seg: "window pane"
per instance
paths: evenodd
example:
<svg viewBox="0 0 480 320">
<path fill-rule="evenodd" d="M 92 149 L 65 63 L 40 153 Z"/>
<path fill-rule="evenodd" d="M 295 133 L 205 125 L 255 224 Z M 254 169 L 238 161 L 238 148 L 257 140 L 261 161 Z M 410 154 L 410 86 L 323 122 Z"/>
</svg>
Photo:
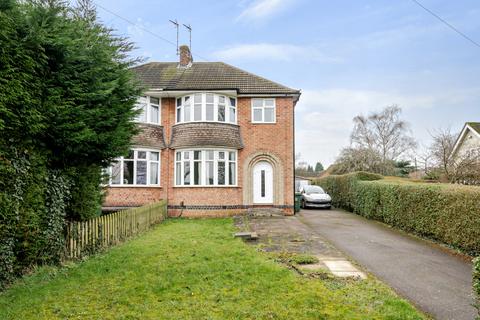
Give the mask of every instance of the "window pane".
<svg viewBox="0 0 480 320">
<path fill-rule="evenodd" d="M 190 162 L 184 162 L 184 185 L 190 185 Z"/>
<path fill-rule="evenodd" d="M 225 185 L 225 162 L 221 161 L 222 162 L 218 162 L 218 185 Z"/>
<path fill-rule="evenodd" d="M 181 106 L 182 104 L 182 99 L 181 98 L 177 98 L 177 106 Z"/>
<path fill-rule="evenodd" d="M 185 105 L 184 108 L 184 120 L 185 122 L 190 121 L 190 105 Z"/>
<path fill-rule="evenodd" d="M 194 121 L 201 121 L 202 119 L 202 105 L 200 104 L 194 104 Z"/>
<path fill-rule="evenodd" d="M 137 151 L 137 158 L 140 159 L 146 159 L 146 153 L 148 152 L 144 151 Z"/>
<path fill-rule="evenodd" d="M 236 102 L 235 98 L 231 98 L 229 99 L 230 101 L 230 105 L 232 106 L 236 106 Z"/>
<path fill-rule="evenodd" d="M 196 160 L 200 160 L 201 158 L 201 151 L 194 151 L 194 159 Z"/>
<path fill-rule="evenodd" d="M 219 101 L 219 104 L 225 104 L 225 96 L 220 96 L 218 97 Z"/>
<path fill-rule="evenodd" d="M 176 185 L 181 185 L 181 163 L 177 163 L 176 166 Z"/>
<path fill-rule="evenodd" d="M 127 156 L 126 155 L 125 159 L 133 159 L 134 157 L 134 150 L 129 150 L 129 152 Z"/>
<path fill-rule="evenodd" d="M 136 121 L 141 122 L 146 122 L 146 103 L 138 103 L 136 107 L 140 112 L 136 117 Z"/>
<path fill-rule="evenodd" d="M 231 123 L 235 123 L 236 115 L 236 108 L 234 108 L 230 107 L 230 111 L 229 120 Z"/>
<path fill-rule="evenodd" d="M 136 168 L 137 172 L 136 177 L 136 184 L 139 185 L 146 185 L 147 183 L 147 161 L 137 161 L 137 165 Z"/>
<path fill-rule="evenodd" d="M 160 107 L 151 105 L 150 108 L 150 122 L 158 124 L 159 122 L 159 108 Z"/>
<path fill-rule="evenodd" d="M 152 104 L 159 105 L 159 98 L 154 97 L 150 97 L 150 103 Z"/>
<path fill-rule="evenodd" d="M 253 119 L 254 121 L 258 121 L 258 122 L 262 121 L 262 109 L 254 109 L 253 112 Z"/>
<path fill-rule="evenodd" d="M 263 107 L 263 100 L 261 99 L 253 99 L 253 105 L 254 109 L 256 107 Z"/>
<path fill-rule="evenodd" d="M 206 151 L 206 156 L 207 160 L 214 160 L 214 151 Z"/>
<path fill-rule="evenodd" d="M 225 105 L 218 105 L 218 121 L 225 122 Z"/>
<path fill-rule="evenodd" d="M 126 161 L 124 160 L 123 180 L 123 184 L 126 185 L 131 185 L 133 184 L 134 172 L 134 162 L 132 161 Z"/>
<path fill-rule="evenodd" d="M 236 157 L 236 156 L 235 152 L 229 152 L 229 160 L 231 161 L 235 161 Z"/>
<path fill-rule="evenodd" d="M 206 107 L 206 120 L 209 121 L 213 121 L 214 119 L 214 105 L 212 104 L 208 104 L 207 102 Z"/>
<path fill-rule="evenodd" d="M 159 153 L 157 152 L 150 152 L 150 160 L 157 161 L 159 160 Z M 178 156 L 178 153 L 177 154 Z"/>
<path fill-rule="evenodd" d="M 177 108 L 176 120 L 177 122 L 181 122 L 181 108 Z"/>
<path fill-rule="evenodd" d="M 274 100 L 272 99 L 265 99 L 265 106 L 268 107 L 273 107 L 274 105 Z"/>
<path fill-rule="evenodd" d="M 206 103 L 212 103 L 213 105 L 214 101 L 214 95 L 212 94 L 206 94 Z"/>
<path fill-rule="evenodd" d="M 159 163 L 155 162 L 150 162 L 150 179 L 149 183 L 152 184 L 158 184 L 159 182 Z"/>
<path fill-rule="evenodd" d="M 189 155 L 190 157 L 190 153 L 191 152 L 187 151 L 183 153 L 183 159 L 186 160 L 190 159 Z"/>
<path fill-rule="evenodd" d="M 198 185 L 201 184 L 201 162 L 199 161 L 195 161 L 194 164 L 194 179 L 193 183 L 194 185 Z"/>
<path fill-rule="evenodd" d="M 214 162 L 212 161 L 207 161 L 206 164 L 206 176 L 207 182 L 206 180 L 207 185 L 213 185 L 214 183 Z"/>
<path fill-rule="evenodd" d="M 201 105 L 202 101 L 202 94 L 195 94 L 194 97 L 194 103 L 200 103 Z"/>
<path fill-rule="evenodd" d="M 230 162 L 229 165 L 229 185 L 235 185 L 236 177 L 236 166 L 234 162 Z"/>
<path fill-rule="evenodd" d="M 265 122 L 273 122 L 275 121 L 274 116 L 274 108 L 265 108 Z"/>
<path fill-rule="evenodd" d="M 176 159 L 177 161 L 181 160 L 181 152 L 177 152 L 176 155 Z"/>
<path fill-rule="evenodd" d="M 111 168 L 111 183 L 117 185 L 121 183 L 121 162 L 119 161 L 117 162 L 112 163 Z"/>
<path fill-rule="evenodd" d="M 220 151 L 218 154 L 219 159 L 225 159 L 225 152 Z"/>
<path fill-rule="evenodd" d="M 265 170 L 261 170 L 261 197 L 265 197 Z"/>
</svg>

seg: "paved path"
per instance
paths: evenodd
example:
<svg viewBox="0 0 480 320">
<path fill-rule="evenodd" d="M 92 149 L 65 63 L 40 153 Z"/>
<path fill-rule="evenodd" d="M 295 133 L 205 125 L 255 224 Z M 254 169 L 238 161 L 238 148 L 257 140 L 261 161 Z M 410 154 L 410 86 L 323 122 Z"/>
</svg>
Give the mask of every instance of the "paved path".
<svg viewBox="0 0 480 320">
<path fill-rule="evenodd" d="M 430 314 L 437 319 L 471 320 L 475 318 L 471 284 L 471 264 L 459 258 L 448 253 L 434 245 L 391 229 L 384 225 L 353 214 L 338 210 L 303 210 L 296 217 L 303 225 L 328 241 L 393 288 L 401 295 L 408 299 L 425 312 Z"/>
</svg>

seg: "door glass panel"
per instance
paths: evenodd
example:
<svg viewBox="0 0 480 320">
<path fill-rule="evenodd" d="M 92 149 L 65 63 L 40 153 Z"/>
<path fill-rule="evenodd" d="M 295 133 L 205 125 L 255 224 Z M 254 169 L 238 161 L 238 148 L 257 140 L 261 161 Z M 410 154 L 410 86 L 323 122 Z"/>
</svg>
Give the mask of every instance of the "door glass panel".
<svg viewBox="0 0 480 320">
<path fill-rule="evenodd" d="M 262 198 L 265 197 L 265 170 L 261 170 L 261 196 Z"/>
</svg>

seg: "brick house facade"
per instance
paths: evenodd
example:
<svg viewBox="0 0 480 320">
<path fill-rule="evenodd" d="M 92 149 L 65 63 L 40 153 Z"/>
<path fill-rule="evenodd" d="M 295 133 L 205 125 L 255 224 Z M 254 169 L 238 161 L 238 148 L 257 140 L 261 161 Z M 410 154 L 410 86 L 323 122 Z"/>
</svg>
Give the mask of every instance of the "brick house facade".
<svg viewBox="0 0 480 320">
<path fill-rule="evenodd" d="M 139 79 L 147 89 L 139 104 L 142 112 L 137 120 L 141 132 L 133 138 L 131 155 L 120 158 L 110 169 L 110 180 L 104 204 L 106 210 L 141 205 L 167 198 L 170 216 L 221 216 L 238 214 L 252 207 L 271 207 L 283 209 L 286 214 L 293 214 L 294 196 L 294 108 L 301 92 L 286 87 L 223 63 L 193 62 L 188 47 L 181 46 L 180 63 L 149 63 L 133 68 Z"/>
</svg>

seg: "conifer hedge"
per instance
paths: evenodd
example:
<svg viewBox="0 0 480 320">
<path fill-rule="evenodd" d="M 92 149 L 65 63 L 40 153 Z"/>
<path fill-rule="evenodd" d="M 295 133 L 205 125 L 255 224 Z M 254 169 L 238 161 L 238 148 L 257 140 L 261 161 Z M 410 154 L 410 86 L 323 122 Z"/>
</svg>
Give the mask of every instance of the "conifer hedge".
<svg viewBox="0 0 480 320">
<path fill-rule="evenodd" d="M 378 220 L 390 225 L 415 234 L 445 243 L 473 255 L 480 255 L 480 188 L 468 186 L 387 181 L 379 180 L 380 176 L 359 173 L 334 176 L 334 175 L 319 179 L 315 183 L 323 187 L 332 197 L 333 205 L 353 212 L 368 218 Z"/>
</svg>

